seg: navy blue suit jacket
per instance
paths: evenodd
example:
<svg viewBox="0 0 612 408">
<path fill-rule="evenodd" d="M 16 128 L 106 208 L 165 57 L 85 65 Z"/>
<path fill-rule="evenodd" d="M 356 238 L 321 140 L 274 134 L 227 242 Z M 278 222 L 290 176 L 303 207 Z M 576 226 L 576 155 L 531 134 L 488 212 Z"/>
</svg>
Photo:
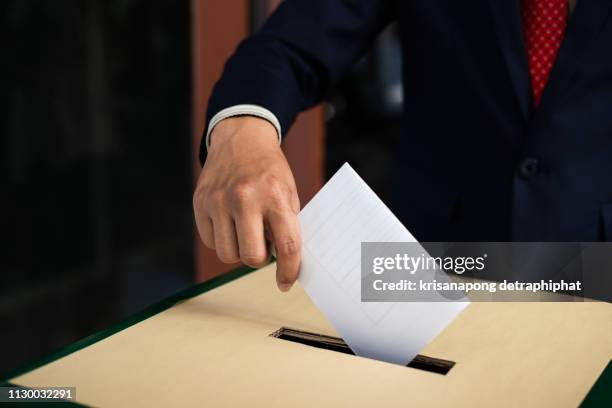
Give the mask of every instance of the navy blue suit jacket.
<svg viewBox="0 0 612 408">
<path fill-rule="evenodd" d="M 527 60 L 522 35 L 519 0 L 286 0 L 257 33 L 244 41 L 230 58 L 209 102 L 208 119 L 222 108 L 237 104 L 258 104 L 276 113 L 285 132 L 299 112 L 322 101 L 330 87 L 366 49 L 385 25 L 397 21 L 402 42 L 404 91 L 403 136 L 396 160 L 395 197 L 390 207 L 420 241 L 583 241 L 612 240 L 612 0 L 579 0 L 568 24 L 566 34 L 539 108 L 533 111 Z"/>
</svg>

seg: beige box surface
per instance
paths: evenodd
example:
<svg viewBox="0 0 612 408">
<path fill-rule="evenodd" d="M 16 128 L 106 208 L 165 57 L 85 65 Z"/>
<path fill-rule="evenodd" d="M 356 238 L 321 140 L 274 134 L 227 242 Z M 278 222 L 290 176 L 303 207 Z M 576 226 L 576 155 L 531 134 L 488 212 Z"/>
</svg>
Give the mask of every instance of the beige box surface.
<svg viewBox="0 0 612 408">
<path fill-rule="evenodd" d="M 432 407 L 574 407 L 579 405 L 612 356 L 612 304 L 598 302 L 556 303 L 473 303 L 421 352 L 425 355 L 455 361 L 456 365 L 445 375 L 390 364 L 290 342 L 268 336 L 282 326 L 331 335 L 337 334 L 297 284 L 287 295 L 278 292 L 274 284 L 274 269 L 272 265 L 186 301 L 79 351 L 11 380 L 21 386 L 75 386 L 78 402 L 88 405 L 107 407 L 140 406 L 144 407 L 169 406 L 265 406 L 304 407 L 340 406 L 363 407 L 399 406 Z"/>
</svg>

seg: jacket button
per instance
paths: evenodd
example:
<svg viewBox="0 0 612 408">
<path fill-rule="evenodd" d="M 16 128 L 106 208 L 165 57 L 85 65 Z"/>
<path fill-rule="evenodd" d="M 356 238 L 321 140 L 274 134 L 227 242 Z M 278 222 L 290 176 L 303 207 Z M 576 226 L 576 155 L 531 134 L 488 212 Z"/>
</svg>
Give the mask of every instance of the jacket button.
<svg viewBox="0 0 612 408">
<path fill-rule="evenodd" d="M 533 177 L 538 174 L 539 170 L 539 159 L 528 157 L 523 159 L 519 165 L 518 172 L 521 177 L 525 179 L 529 179 Z"/>
</svg>

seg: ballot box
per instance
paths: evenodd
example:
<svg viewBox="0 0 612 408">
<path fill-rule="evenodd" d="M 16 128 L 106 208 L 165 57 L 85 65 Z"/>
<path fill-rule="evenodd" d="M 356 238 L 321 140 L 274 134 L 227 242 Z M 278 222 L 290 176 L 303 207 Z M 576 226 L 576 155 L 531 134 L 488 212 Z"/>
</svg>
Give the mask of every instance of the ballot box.
<svg viewBox="0 0 612 408">
<path fill-rule="evenodd" d="M 289 293 L 280 293 L 275 287 L 274 264 L 254 272 L 240 270 L 195 287 L 149 309 L 116 327 L 88 338 L 8 379 L 8 383 L 24 387 L 75 387 L 76 403 L 102 407 L 236 406 L 321 407 L 575 407 L 590 401 L 595 404 L 611 392 L 600 385 L 597 398 L 588 397 L 612 357 L 612 304 L 599 302 L 538 303 L 472 303 L 406 367 L 351 355 L 334 330 L 297 284 Z"/>
</svg>

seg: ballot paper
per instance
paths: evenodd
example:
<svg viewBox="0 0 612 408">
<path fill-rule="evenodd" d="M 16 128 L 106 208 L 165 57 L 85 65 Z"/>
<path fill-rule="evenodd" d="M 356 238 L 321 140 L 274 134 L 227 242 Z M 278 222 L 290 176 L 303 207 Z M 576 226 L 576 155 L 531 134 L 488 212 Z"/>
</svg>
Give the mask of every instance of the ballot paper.
<svg viewBox="0 0 612 408">
<path fill-rule="evenodd" d="M 418 353 L 425 346 L 468 305 L 467 297 L 454 302 L 361 302 L 361 242 L 417 242 L 412 235 L 349 165 L 345 163 L 298 215 L 302 229 L 303 249 L 299 281 L 312 300 L 333 325 L 344 340 L 357 355 L 403 365 L 409 363 Z"/>
</svg>

